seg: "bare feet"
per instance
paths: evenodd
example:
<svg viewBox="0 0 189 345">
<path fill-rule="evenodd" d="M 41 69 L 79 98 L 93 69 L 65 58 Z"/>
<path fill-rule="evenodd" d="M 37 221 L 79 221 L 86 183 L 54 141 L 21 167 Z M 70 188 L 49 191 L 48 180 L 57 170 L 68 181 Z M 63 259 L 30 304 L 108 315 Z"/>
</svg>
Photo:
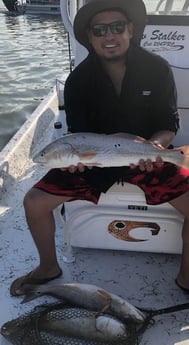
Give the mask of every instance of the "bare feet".
<svg viewBox="0 0 189 345">
<path fill-rule="evenodd" d="M 188 286 L 180 276 L 178 276 L 175 281 L 178 287 L 182 289 L 184 291 L 188 293 L 189 293 L 189 284 Z"/>
</svg>

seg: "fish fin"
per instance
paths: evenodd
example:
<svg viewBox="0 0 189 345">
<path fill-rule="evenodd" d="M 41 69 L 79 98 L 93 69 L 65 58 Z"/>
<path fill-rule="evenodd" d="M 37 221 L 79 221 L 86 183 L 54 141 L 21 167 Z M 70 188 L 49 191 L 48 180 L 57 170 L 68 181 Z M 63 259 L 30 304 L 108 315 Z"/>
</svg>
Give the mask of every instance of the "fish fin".
<svg viewBox="0 0 189 345">
<path fill-rule="evenodd" d="M 181 157 L 179 165 L 188 170 L 189 170 L 189 145 L 184 146 L 178 147 L 173 150 L 175 150 L 180 152 L 182 156 Z"/>
<path fill-rule="evenodd" d="M 31 293 L 28 292 L 24 297 L 22 301 L 19 303 L 23 304 L 27 303 L 38 297 L 35 293 L 34 291 L 34 293 L 30 292 Z"/>
<path fill-rule="evenodd" d="M 41 286 L 39 285 L 25 284 L 24 289 L 24 297 L 22 301 L 19 303 L 23 304 L 27 303 L 41 296 L 42 296 L 42 294 L 40 290 Z"/>
<path fill-rule="evenodd" d="M 87 152 L 78 153 L 78 155 L 79 159 L 84 160 L 88 160 L 89 158 L 89 160 L 95 157 L 96 156 L 96 152 L 94 151 L 85 151 Z"/>
<path fill-rule="evenodd" d="M 96 313 L 95 318 L 99 318 L 97 317 L 104 315 L 105 313 L 109 313 L 108 312 L 111 308 L 111 304 L 106 304 L 103 308 Z"/>
<path fill-rule="evenodd" d="M 96 318 L 101 315 L 105 313 L 106 312 L 111 309 L 111 306 L 112 300 L 111 296 L 109 292 L 105 290 L 98 290 L 98 295 L 99 293 L 100 297 L 102 297 L 106 303 L 104 307 L 100 310 L 99 311 L 96 316 Z"/>
<path fill-rule="evenodd" d="M 110 135 L 118 138 L 122 138 L 132 140 L 138 142 L 144 143 L 145 142 L 149 142 L 144 138 L 133 134 L 121 132 L 119 133 L 115 133 Z"/>
<path fill-rule="evenodd" d="M 108 303 L 111 304 L 112 300 L 110 293 L 108 291 L 102 290 L 99 289 L 98 292 L 99 296 L 100 294 L 102 298 L 103 296 L 103 299 L 107 301 L 107 305 Z"/>
</svg>

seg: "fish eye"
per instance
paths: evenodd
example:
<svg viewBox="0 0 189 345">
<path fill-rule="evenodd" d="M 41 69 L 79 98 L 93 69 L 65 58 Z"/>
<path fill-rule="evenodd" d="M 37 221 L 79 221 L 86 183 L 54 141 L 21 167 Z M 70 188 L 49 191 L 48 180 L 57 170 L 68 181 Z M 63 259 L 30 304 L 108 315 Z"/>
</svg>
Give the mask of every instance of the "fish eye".
<svg viewBox="0 0 189 345">
<path fill-rule="evenodd" d="M 41 158 L 42 157 L 45 155 L 45 151 L 44 150 L 41 154 Z"/>
</svg>

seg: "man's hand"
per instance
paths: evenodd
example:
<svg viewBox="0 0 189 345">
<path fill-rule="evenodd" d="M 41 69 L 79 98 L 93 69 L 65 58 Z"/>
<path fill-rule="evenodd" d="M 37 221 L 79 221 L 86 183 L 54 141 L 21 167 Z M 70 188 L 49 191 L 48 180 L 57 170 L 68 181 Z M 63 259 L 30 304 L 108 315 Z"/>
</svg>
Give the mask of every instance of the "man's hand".
<svg viewBox="0 0 189 345">
<path fill-rule="evenodd" d="M 156 133 L 148 140 L 149 144 L 154 145 L 160 148 L 161 149 L 163 149 L 168 146 L 175 135 L 173 132 L 167 131 L 160 131 Z M 153 170 L 154 166 L 154 165 L 159 168 L 162 167 L 163 163 L 163 159 L 159 156 L 157 156 L 156 160 L 154 163 L 149 159 L 148 159 L 145 161 L 144 159 L 140 159 L 138 165 L 134 164 L 130 164 L 130 168 L 133 169 L 137 167 L 138 166 L 141 171 L 144 172 L 150 172 Z"/>
<path fill-rule="evenodd" d="M 81 163 L 80 164 L 79 162 L 77 166 L 73 165 L 71 165 L 67 168 L 61 168 L 59 169 L 63 171 L 67 171 L 67 169 L 70 173 L 74 173 L 78 170 L 80 172 L 84 172 L 86 168 L 90 169 L 90 170 L 94 167 L 90 166 L 86 166 Z"/>
<path fill-rule="evenodd" d="M 140 159 L 138 164 L 139 168 L 142 172 L 147 171 L 145 172 L 150 172 L 152 171 L 154 167 L 154 163 L 149 159 L 148 159 L 145 161 L 144 159 Z M 163 161 L 161 157 L 159 156 L 158 155 L 155 162 L 155 166 L 159 168 L 163 165 Z M 130 167 L 132 169 L 136 168 L 138 166 L 134 164 L 131 164 Z"/>
</svg>

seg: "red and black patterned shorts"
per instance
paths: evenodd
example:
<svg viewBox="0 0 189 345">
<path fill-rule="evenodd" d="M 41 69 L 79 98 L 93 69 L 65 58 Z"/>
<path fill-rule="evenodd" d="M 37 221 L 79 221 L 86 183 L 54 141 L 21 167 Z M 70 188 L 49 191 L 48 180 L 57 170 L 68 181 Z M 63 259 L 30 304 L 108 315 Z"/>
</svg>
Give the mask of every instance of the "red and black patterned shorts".
<svg viewBox="0 0 189 345">
<path fill-rule="evenodd" d="M 141 172 L 139 168 L 131 169 L 129 167 L 109 168 L 97 168 L 95 167 L 91 170 L 86 169 L 83 173 L 78 172 L 74 173 L 70 173 L 67 171 L 62 171 L 59 169 L 51 169 L 39 182 L 34 185 L 34 187 L 42 190 L 50 194 L 66 196 L 74 200 L 87 200 L 97 204 L 101 193 L 105 193 L 116 181 L 121 181 L 130 183 L 136 185 L 142 189 L 145 195 L 147 204 L 155 205 L 171 201 L 189 190 L 189 171 L 183 168 L 178 167 L 170 163 L 164 163 L 163 167 L 159 168 L 155 167 L 152 172 Z"/>
</svg>

